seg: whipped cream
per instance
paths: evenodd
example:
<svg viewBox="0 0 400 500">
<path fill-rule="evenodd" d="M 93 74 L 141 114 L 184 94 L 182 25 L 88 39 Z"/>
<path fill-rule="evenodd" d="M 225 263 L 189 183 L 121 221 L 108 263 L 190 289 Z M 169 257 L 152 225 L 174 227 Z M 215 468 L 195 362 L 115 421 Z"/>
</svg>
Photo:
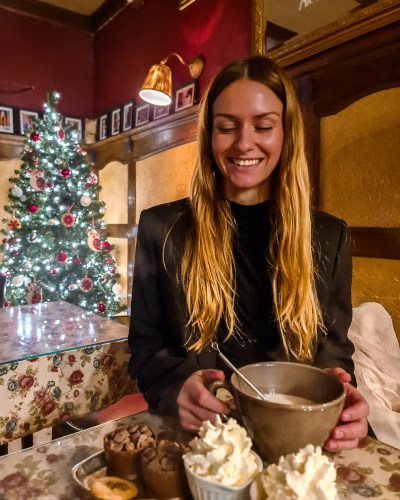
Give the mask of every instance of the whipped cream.
<svg viewBox="0 0 400 500">
<path fill-rule="evenodd" d="M 252 442 L 248 436 L 245 429 L 237 424 L 236 420 L 230 418 L 226 424 L 222 423 L 219 415 L 217 415 L 215 421 L 215 426 L 208 421 L 204 421 L 199 431 L 199 436 L 192 440 L 189 444 L 191 450 L 183 456 L 185 462 L 194 473 L 212 482 L 216 482 L 229 486 L 239 486 L 257 472 L 258 466 L 255 457 L 251 452 Z"/>
<path fill-rule="evenodd" d="M 278 465 L 272 464 L 262 473 L 261 480 L 268 500 L 335 500 L 337 497 L 336 484 L 336 470 L 333 463 L 326 456 L 322 455 L 322 451 L 319 446 L 314 449 L 314 445 L 308 445 L 296 454 L 290 454 L 285 457 L 280 458 Z"/>
</svg>

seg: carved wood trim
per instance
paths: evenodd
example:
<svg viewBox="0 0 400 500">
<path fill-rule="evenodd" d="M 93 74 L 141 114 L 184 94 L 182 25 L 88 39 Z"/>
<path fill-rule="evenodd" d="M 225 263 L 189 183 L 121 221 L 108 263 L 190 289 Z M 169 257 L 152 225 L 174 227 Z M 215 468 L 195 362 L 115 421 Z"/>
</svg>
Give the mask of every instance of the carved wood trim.
<svg viewBox="0 0 400 500">
<path fill-rule="evenodd" d="M 264 54 L 265 50 L 264 23 L 264 0 L 252 0 L 252 55 L 260 55 Z"/>
<path fill-rule="evenodd" d="M 352 254 L 354 256 L 390 259 L 400 259 L 400 228 L 383 228 L 361 227 L 350 227 Z"/>
<path fill-rule="evenodd" d="M 5 159 L 19 159 L 21 155 L 22 150 L 25 137 L 4 133 L 0 133 L 0 160 Z"/>
<path fill-rule="evenodd" d="M 382 0 L 346 17 L 317 30 L 283 46 L 268 52 L 268 56 L 282 66 L 287 66 L 360 36 L 387 25 L 396 21 L 400 20 L 400 0 Z"/>
</svg>

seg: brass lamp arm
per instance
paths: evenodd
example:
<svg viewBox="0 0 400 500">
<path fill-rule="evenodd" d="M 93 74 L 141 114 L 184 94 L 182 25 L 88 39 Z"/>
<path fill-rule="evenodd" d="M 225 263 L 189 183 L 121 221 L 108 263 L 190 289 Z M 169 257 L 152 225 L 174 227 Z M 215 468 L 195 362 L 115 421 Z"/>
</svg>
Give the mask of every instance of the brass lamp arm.
<svg viewBox="0 0 400 500">
<path fill-rule="evenodd" d="M 166 58 L 161 61 L 161 64 L 165 65 L 165 64 L 168 60 L 170 56 L 174 55 L 179 59 L 181 63 L 189 68 L 189 72 L 193 79 L 194 78 L 198 78 L 202 72 L 204 67 L 205 61 L 204 57 L 200 55 L 196 56 L 191 60 L 189 64 L 185 63 L 180 55 L 176 53 L 170 53 Z"/>
<path fill-rule="evenodd" d="M 185 63 L 180 55 L 176 53 L 170 53 L 168 56 L 161 61 L 161 64 L 166 64 L 166 63 L 171 56 L 174 55 L 179 59 L 182 64 L 189 67 L 189 65 Z"/>
</svg>

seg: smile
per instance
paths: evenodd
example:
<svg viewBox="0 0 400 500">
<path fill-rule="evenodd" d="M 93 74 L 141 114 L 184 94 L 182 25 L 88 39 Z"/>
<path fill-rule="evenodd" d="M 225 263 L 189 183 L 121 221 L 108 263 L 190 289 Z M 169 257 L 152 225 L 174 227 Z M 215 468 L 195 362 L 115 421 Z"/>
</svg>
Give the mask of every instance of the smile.
<svg viewBox="0 0 400 500">
<path fill-rule="evenodd" d="M 232 164 L 233 163 L 238 166 L 252 166 L 256 165 L 261 162 L 262 159 L 250 159 L 246 160 L 240 159 L 229 158 L 229 160 Z"/>
</svg>

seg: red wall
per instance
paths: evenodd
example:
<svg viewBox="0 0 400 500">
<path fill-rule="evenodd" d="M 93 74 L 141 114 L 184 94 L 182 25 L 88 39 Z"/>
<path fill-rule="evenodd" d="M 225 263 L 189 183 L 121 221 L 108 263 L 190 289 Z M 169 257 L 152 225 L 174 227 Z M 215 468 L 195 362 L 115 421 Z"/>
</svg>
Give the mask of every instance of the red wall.
<svg viewBox="0 0 400 500">
<path fill-rule="evenodd" d="M 20 83 L 27 86 L 34 85 L 35 89 L 24 93 L 13 95 L 7 95 L 0 93 L 0 104 L 22 107 L 41 111 L 46 98 L 46 93 L 49 88 L 61 92 L 61 100 L 58 108 L 60 112 L 66 115 L 91 118 L 93 114 L 93 35 L 78 30 L 0 9 L 0 90 L 14 90 L 21 87 L 10 86 L 2 82 Z"/>
<path fill-rule="evenodd" d="M 206 67 L 199 79 L 200 93 L 216 72 L 232 59 L 251 56 L 251 0 L 197 0 L 182 11 L 177 10 L 178 0 L 145 0 L 143 5 L 138 11 L 128 6 L 95 36 L 94 45 L 94 112 L 96 116 L 112 108 L 133 98 L 139 100 L 138 93 L 151 65 L 160 61 L 171 52 L 178 52 L 187 63 L 194 55 L 201 54 L 206 58 Z M 168 62 L 172 72 L 173 87 L 191 79 L 187 69 L 173 56 Z"/>
</svg>

